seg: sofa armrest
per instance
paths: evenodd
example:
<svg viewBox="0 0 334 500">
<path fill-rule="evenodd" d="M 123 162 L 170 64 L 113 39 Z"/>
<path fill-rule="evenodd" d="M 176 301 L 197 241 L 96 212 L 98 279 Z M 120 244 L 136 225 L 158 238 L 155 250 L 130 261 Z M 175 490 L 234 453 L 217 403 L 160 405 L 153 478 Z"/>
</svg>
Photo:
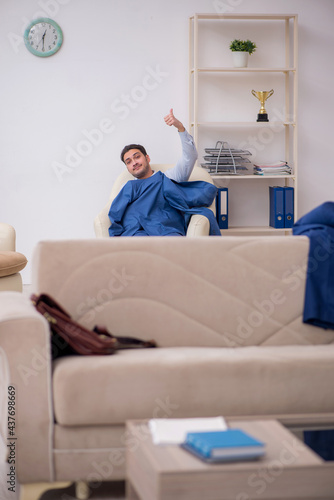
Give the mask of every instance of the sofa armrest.
<svg viewBox="0 0 334 500">
<path fill-rule="evenodd" d="M 189 223 L 186 236 L 189 237 L 193 237 L 208 236 L 210 231 L 210 224 L 209 220 L 205 216 L 197 214 L 196 215 L 192 215 L 192 216 Z"/>
<path fill-rule="evenodd" d="M 1 223 L 0 221 L 0 251 L 15 251 L 16 239 L 16 233 L 14 227 L 6 223 Z"/>
<path fill-rule="evenodd" d="M 52 444 L 53 413 L 51 375 L 52 367 L 50 333 L 48 323 L 35 309 L 29 299 L 18 292 L 1 292 L 0 297 L 0 344 L 2 348 L 1 361 L 7 365 L 7 384 L 15 388 L 15 421 L 16 473 L 20 483 L 41 481 L 53 481 Z M 2 433 L 7 431 L 7 435 L 3 436 L 5 444 L 9 444 L 8 425 L 8 412 L 2 412 L 1 418 L 6 420 L 1 422 L 0 429 Z M 1 384 L 0 389 L 7 392 L 0 395 L 0 401 L 4 401 L 8 396 L 8 388 Z"/>
</svg>

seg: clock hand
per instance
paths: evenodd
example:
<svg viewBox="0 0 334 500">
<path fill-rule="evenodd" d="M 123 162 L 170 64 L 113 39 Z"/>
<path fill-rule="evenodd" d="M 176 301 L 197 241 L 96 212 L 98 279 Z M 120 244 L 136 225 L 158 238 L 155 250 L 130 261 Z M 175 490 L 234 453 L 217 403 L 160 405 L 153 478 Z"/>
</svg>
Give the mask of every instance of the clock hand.
<svg viewBox="0 0 334 500">
<path fill-rule="evenodd" d="M 45 40 L 46 31 L 45 31 L 42 37 L 43 41 L 43 50 L 44 48 L 44 40 L 45 42 L 44 38 Z"/>
<path fill-rule="evenodd" d="M 41 39 L 36 46 L 37 49 L 41 41 L 43 41 L 43 48 L 44 46 L 44 40 L 46 33 L 46 29 Z"/>
</svg>

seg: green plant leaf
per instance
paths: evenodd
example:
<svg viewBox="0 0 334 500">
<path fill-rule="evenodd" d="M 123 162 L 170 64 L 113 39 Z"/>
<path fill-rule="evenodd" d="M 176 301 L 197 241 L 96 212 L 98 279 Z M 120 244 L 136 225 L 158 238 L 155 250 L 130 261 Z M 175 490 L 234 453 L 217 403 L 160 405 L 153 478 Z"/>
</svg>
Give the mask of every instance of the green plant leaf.
<svg viewBox="0 0 334 500">
<path fill-rule="evenodd" d="M 229 47 L 231 51 L 240 51 L 247 52 L 251 55 L 255 51 L 257 47 L 256 44 L 248 39 L 246 40 L 235 39 L 230 43 L 230 47 Z"/>
</svg>

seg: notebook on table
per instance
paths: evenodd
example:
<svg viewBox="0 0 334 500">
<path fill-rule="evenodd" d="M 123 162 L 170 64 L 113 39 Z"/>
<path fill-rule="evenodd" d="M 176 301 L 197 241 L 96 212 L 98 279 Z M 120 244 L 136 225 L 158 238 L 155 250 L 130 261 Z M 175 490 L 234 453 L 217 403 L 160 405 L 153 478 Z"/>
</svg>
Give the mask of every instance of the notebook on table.
<svg viewBox="0 0 334 500">
<path fill-rule="evenodd" d="M 254 460 L 259 458 L 265 454 L 265 444 L 240 429 L 228 429 L 223 431 L 201 432 L 193 432 L 187 433 L 185 441 L 181 443 L 181 447 L 201 459 L 207 462 L 240 461 L 241 460 Z"/>
</svg>

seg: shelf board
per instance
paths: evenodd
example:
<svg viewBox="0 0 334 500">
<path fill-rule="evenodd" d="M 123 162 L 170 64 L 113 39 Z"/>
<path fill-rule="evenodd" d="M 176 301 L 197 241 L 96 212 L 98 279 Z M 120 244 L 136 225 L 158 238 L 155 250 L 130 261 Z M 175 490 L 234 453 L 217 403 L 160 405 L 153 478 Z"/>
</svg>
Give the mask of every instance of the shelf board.
<svg viewBox="0 0 334 500">
<path fill-rule="evenodd" d="M 191 73 L 194 73 L 196 71 L 199 73 L 215 73 L 230 72 L 249 73 L 253 72 L 272 73 L 277 73 L 281 72 L 285 73 L 292 72 L 296 71 L 296 68 L 292 67 L 292 68 L 285 67 L 277 68 L 256 68 L 248 67 L 244 68 L 228 67 L 205 67 L 203 68 L 191 68 Z"/>
<path fill-rule="evenodd" d="M 237 226 L 233 227 L 233 226 L 226 229 L 222 229 L 221 232 L 222 235 L 229 233 L 248 233 L 261 232 L 265 233 L 272 232 L 283 233 L 287 232 L 292 233 L 292 228 L 276 228 L 269 226 Z"/>
<path fill-rule="evenodd" d="M 239 122 L 235 121 L 217 122 L 212 121 L 208 122 L 204 121 L 205 122 L 190 123 L 191 127 L 198 126 L 212 126 L 227 127 L 231 126 L 246 127 L 252 126 L 257 127 L 269 127 L 273 125 L 291 126 L 295 126 L 295 122 L 291 122 L 287 121 L 283 122 L 278 120 L 266 122 L 248 121 Z"/>
<path fill-rule="evenodd" d="M 255 179 L 290 179 L 295 180 L 295 175 L 288 174 L 286 175 L 262 175 L 248 174 L 244 175 L 240 174 L 241 175 L 235 174 L 227 174 L 217 175 L 213 174 L 213 175 L 210 174 L 213 181 L 218 181 L 222 179 L 248 179 L 246 180 Z"/>
<path fill-rule="evenodd" d="M 290 19 L 297 18 L 297 14 L 258 14 L 244 13 L 246 14 L 238 13 L 240 14 L 234 13 L 219 13 L 215 14 L 211 13 L 196 13 L 195 16 L 191 16 L 190 19 L 194 19 L 196 17 L 200 20 L 218 20 L 225 19 L 232 20 L 230 19 L 241 20 L 243 19 L 248 20 L 286 20 Z"/>
</svg>

